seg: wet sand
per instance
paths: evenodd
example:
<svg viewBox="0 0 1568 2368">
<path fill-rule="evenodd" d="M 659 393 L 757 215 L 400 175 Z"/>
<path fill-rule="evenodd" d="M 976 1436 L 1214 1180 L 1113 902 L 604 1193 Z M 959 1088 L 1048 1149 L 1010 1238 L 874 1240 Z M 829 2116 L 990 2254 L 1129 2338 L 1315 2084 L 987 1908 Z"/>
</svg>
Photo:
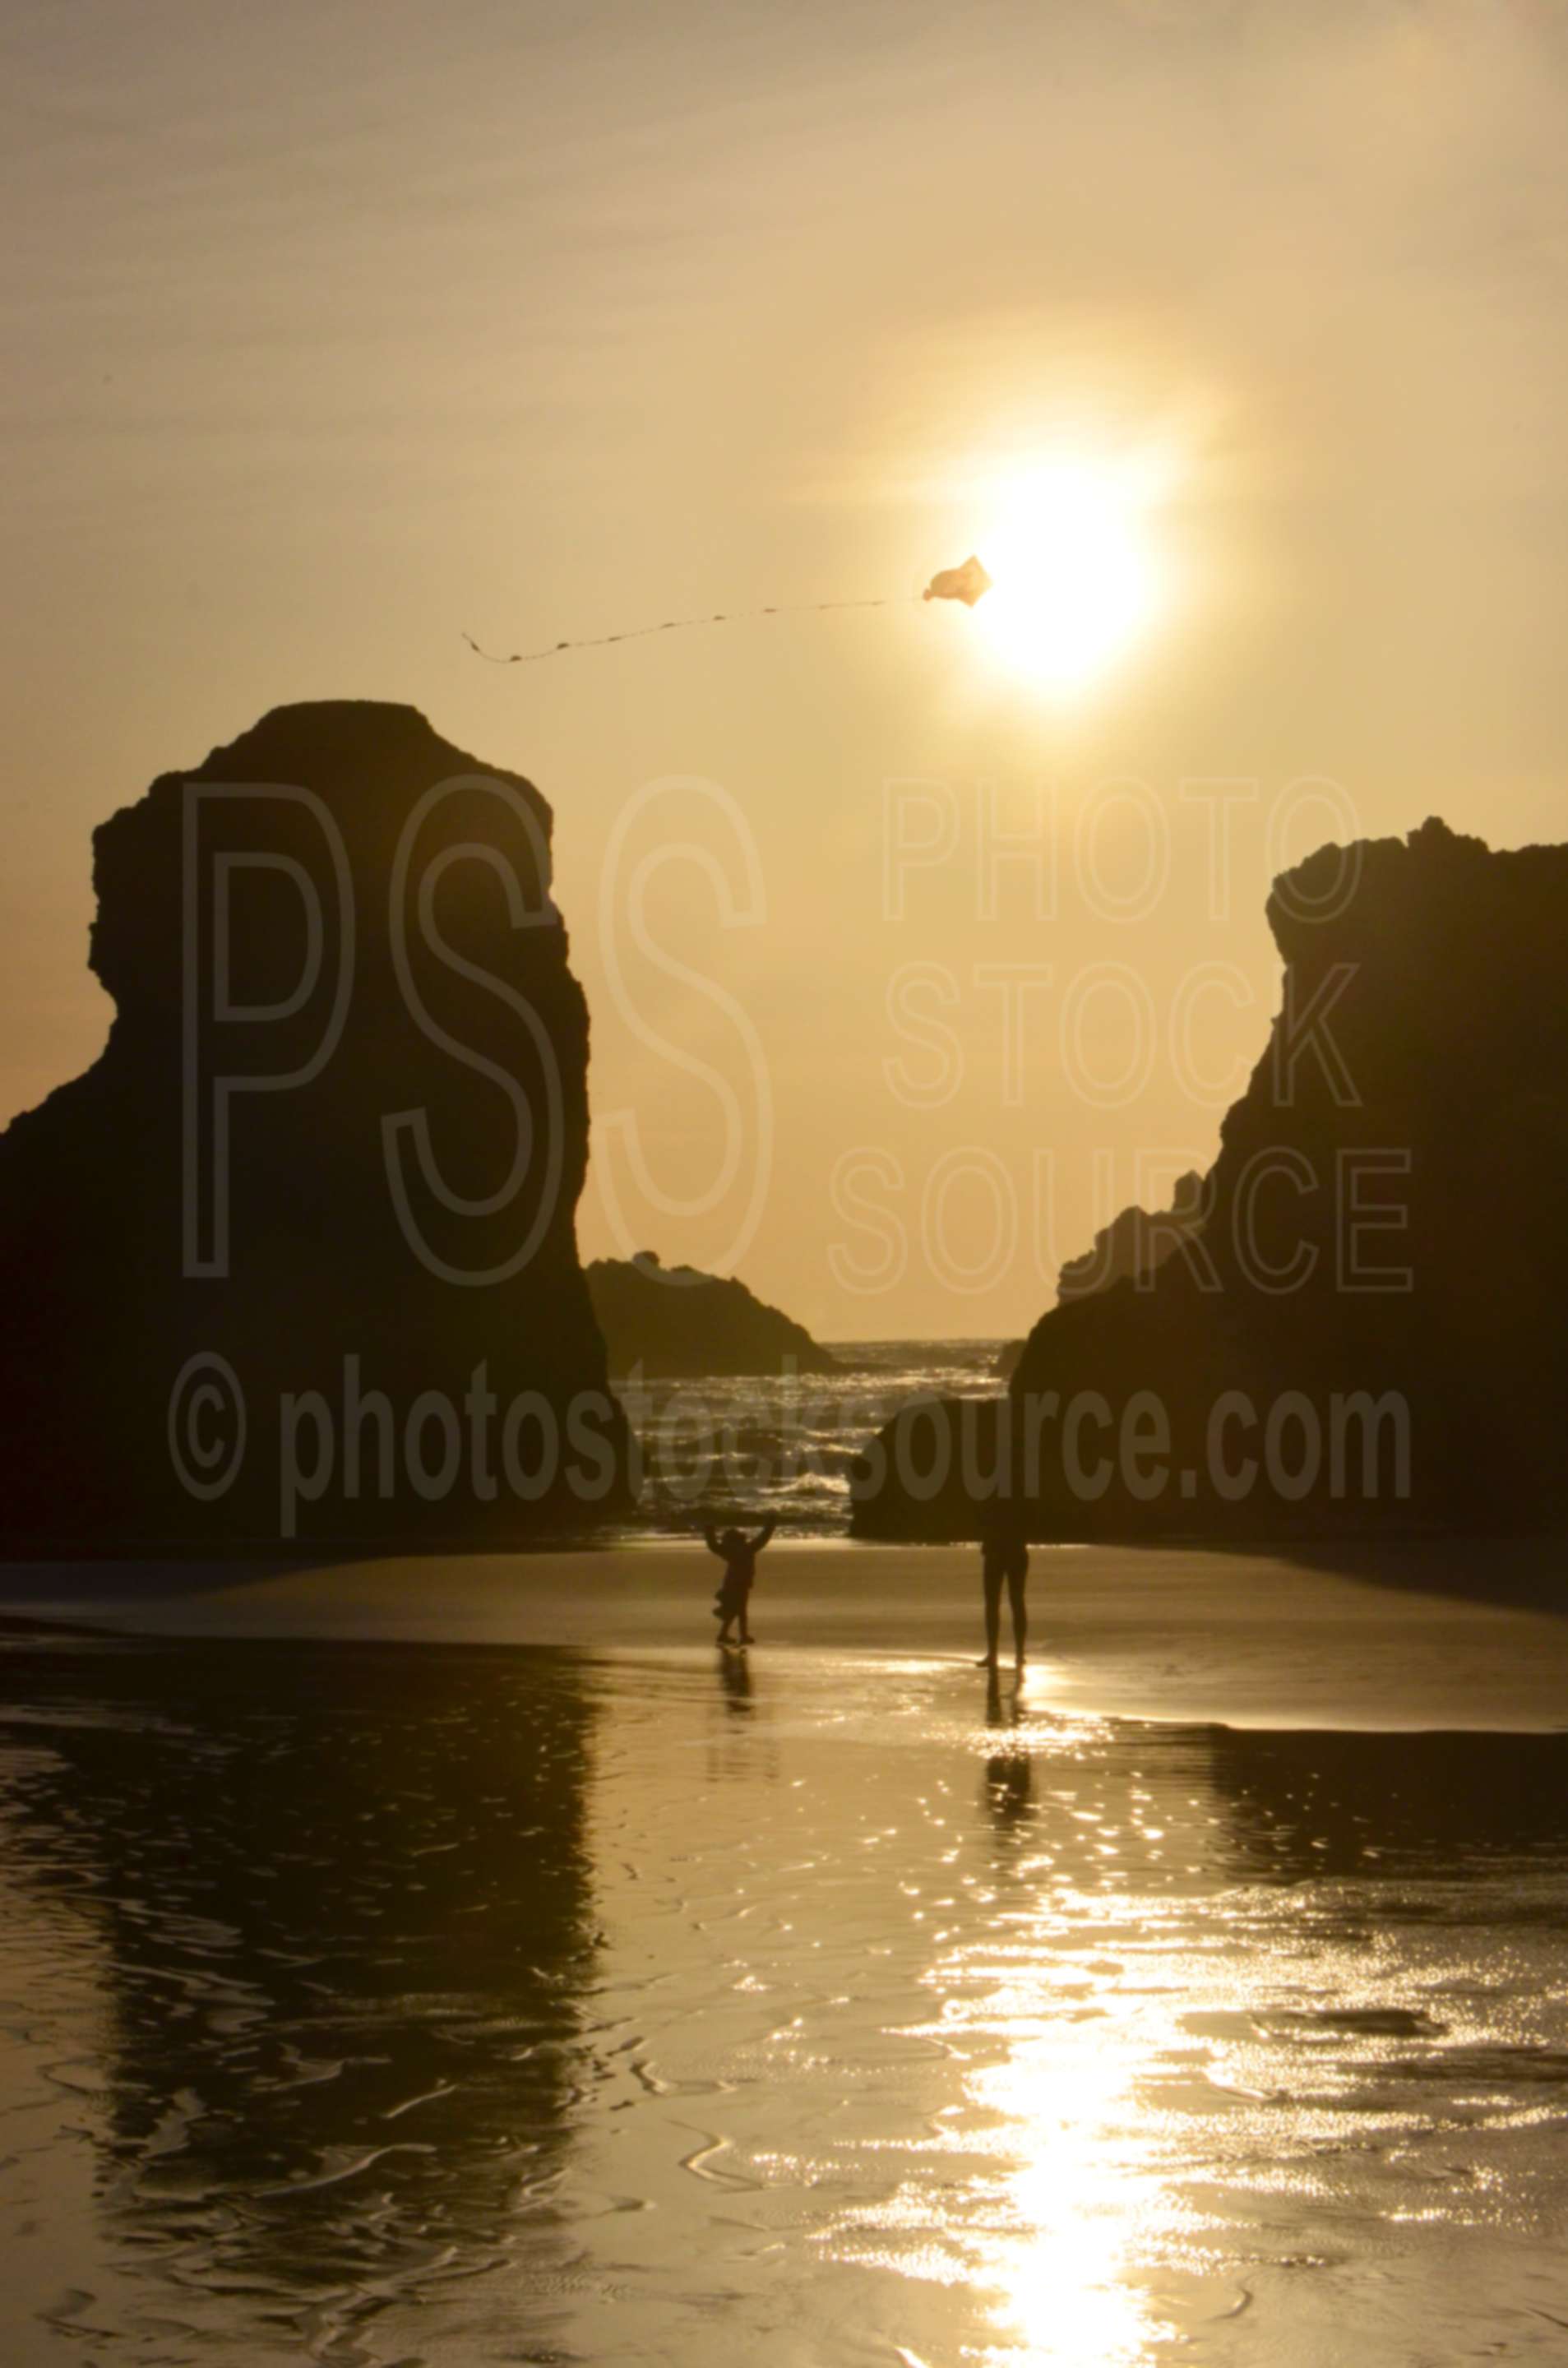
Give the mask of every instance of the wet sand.
<svg viewBox="0 0 1568 2368">
<path fill-rule="evenodd" d="M 7 2366 L 481 2368 L 526 2362 L 626 2368 L 1254 2368 L 1563 2358 L 1568 2220 L 1568 1737 L 1328 1733 L 1099 1719 L 1062 1710 L 1057 1661 L 993 1688 L 954 1655 L 830 1645 L 821 1597 L 776 1597 L 778 1642 L 744 1656 L 653 1639 L 611 1651 L 373 1642 L 365 1608 L 300 1578 L 300 1600 L 350 1627 L 347 1645 L 0 1634 L 0 2355 Z M 1483 1619 L 1368 1593 L 1358 1635 L 1374 1674 L 1392 1654 L 1392 1623 L 1481 1668 L 1514 1635 L 1522 1691 L 1547 1643 L 1537 1613 Z M 1143 1604 L 1164 1585 L 1172 1659 L 1195 1651 L 1201 1573 L 1144 1575 Z M 1233 1578 L 1215 1576 L 1232 1637 L 1270 1635 L 1263 1675 L 1309 1657 L 1305 1629 L 1244 1622 Z M 199 1591 L 211 1619 L 280 1611 L 266 1583 Z M 359 1571 L 371 1605 L 415 1617 L 415 1573 Z M 955 1614 L 923 1596 L 933 1634 Z"/>
<path fill-rule="evenodd" d="M 1555 1731 L 1568 1723 L 1568 1543 L 1478 1543 L 1328 1549 L 1307 1554 L 1104 1547 L 1035 1548 L 1030 1580 L 1031 1655 L 1042 1697 L 1068 1713 L 1262 1727 Z M 0 1569 L 0 1611 L 171 1637 L 371 1640 L 564 1646 L 620 1653 L 701 1645 L 715 1634 L 709 1605 L 720 1566 L 701 1547 L 653 1543 L 566 1553 L 358 1561 L 316 1565 L 15 1565 Z M 971 1659 L 981 1647 L 977 1554 L 972 1548 L 872 1546 L 778 1540 L 764 1556 L 752 1612 L 759 1656 L 814 1648 Z"/>
</svg>

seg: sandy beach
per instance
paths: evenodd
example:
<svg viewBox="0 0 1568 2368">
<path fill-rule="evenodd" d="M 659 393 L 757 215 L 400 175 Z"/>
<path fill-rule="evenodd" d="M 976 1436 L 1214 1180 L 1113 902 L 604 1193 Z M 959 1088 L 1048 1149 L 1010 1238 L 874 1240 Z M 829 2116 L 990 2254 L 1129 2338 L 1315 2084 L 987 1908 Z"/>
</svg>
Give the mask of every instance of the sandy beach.
<svg viewBox="0 0 1568 2368">
<path fill-rule="evenodd" d="M 1022 1684 L 976 1671 L 971 1558 L 813 1548 L 768 1554 L 750 1654 L 714 1651 L 703 1562 L 685 1550 L 275 1573 L 11 1573 L 0 1650 L 1 2353 L 18 2368 L 94 2360 L 265 2368 L 569 2362 L 642 2368 L 1156 2368 L 1562 2358 L 1568 2195 L 1562 2158 L 1568 1742 L 1560 1733 L 1411 1733 L 1416 1725 L 1561 1724 L 1567 1624 L 1548 1613 L 1217 1556 L 1042 1555 L 1035 1582 L 1042 1652 Z M 37 1619 L 66 1606 L 121 1632 L 85 1635 Z"/>
<path fill-rule="evenodd" d="M 1258 1727 L 1556 1731 L 1568 1721 L 1568 1546 L 1512 1542 L 1382 1546 L 1290 1559 L 1278 1554 L 1081 1547 L 1034 1549 L 1029 1591 L 1033 1697 L 1069 1713 Z M 709 1607 L 719 1567 L 703 1549 L 660 1543 L 568 1553 L 347 1562 L 319 1565 L 12 1565 L 0 1573 L 0 1612 L 166 1637 L 315 1639 L 568 1647 L 608 1656 L 701 1648 L 713 1634 Z M 753 1611 L 759 1659 L 820 1649 L 970 1659 L 981 1649 L 977 1557 L 972 1548 L 852 1545 L 782 1540 L 767 1551 Z"/>
</svg>

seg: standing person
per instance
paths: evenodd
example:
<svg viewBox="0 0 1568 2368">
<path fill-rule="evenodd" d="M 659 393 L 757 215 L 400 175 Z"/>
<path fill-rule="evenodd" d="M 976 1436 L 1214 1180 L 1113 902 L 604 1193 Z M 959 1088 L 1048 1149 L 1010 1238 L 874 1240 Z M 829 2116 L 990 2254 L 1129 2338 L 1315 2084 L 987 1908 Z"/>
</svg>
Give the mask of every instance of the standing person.
<svg viewBox="0 0 1568 2368">
<path fill-rule="evenodd" d="M 1025 1661 L 1028 1625 L 1025 1595 L 1029 1556 L 1021 1521 L 1016 1516 L 994 1518 L 983 1531 L 981 1541 L 986 1642 L 986 1651 L 979 1666 L 994 1670 L 998 1661 L 1001 1597 L 1005 1583 L 1009 1600 L 1017 1666 L 1021 1668 Z"/>
<path fill-rule="evenodd" d="M 733 1527 L 718 1535 L 711 1526 L 704 1526 L 703 1536 L 710 1551 L 724 1562 L 726 1573 L 716 1593 L 713 1615 L 722 1622 L 717 1640 L 721 1646 L 731 1643 L 731 1626 L 739 1618 L 739 1643 L 748 1645 L 754 1641 L 748 1620 L 749 1598 L 755 1582 L 756 1555 L 768 1544 L 777 1526 L 776 1517 L 768 1517 L 756 1536 L 749 1539 Z"/>
</svg>

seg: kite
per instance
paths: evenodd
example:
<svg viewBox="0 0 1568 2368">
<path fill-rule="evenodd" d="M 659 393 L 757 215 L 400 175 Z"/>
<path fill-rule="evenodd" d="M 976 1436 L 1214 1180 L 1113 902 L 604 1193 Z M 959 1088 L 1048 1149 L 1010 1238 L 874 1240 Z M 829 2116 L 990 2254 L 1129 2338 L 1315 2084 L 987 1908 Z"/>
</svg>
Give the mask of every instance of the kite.
<svg viewBox="0 0 1568 2368">
<path fill-rule="evenodd" d="M 504 666 L 538 663 L 570 651 L 603 647 L 653 635 L 780 615 L 878 609 L 897 605 L 892 598 L 885 598 L 774 605 L 739 611 L 675 619 L 599 636 L 566 639 L 529 651 L 498 654 L 485 650 L 465 631 L 460 637 L 474 655 L 490 664 Z M 977 557 L 972 556 L 960 566 L 937 572 L 920 598 L 957 598 L 971 608 L 991 586 L 991 579 Z"/>
<path fill-rule="evenodd" d="M 971 609 L 992 586 L 993 580 L 977 556 L 971 554 L 960 566 L 941 570 L 934 575 L 922 597 L 926 602 L 935 598 L 960 600 Z"/>
</svg>

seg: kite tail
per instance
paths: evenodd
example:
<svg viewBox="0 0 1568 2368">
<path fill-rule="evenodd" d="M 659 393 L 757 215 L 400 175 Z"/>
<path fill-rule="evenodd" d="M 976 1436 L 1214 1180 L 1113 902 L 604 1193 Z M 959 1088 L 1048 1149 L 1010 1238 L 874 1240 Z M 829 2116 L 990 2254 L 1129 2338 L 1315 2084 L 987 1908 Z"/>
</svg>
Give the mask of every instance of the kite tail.
<svg viewBox="0 0 1568 2368">
<path fill-rule="evenodd" d="M 460 636 L 472 651 L 485 662 L 501 666 L 537 663 L 568 651 L 602 647 L 663 633 L 793 613 L 818 614 L 842 610 L 879 609 L 900 604 L 888 598 L 771 605 L 744 610 L 669 620 L 654 624 L 600 636 L 559 641 L 535 650 L 502 655 L 487 652 L 465 631 Z"/>
</svg>

